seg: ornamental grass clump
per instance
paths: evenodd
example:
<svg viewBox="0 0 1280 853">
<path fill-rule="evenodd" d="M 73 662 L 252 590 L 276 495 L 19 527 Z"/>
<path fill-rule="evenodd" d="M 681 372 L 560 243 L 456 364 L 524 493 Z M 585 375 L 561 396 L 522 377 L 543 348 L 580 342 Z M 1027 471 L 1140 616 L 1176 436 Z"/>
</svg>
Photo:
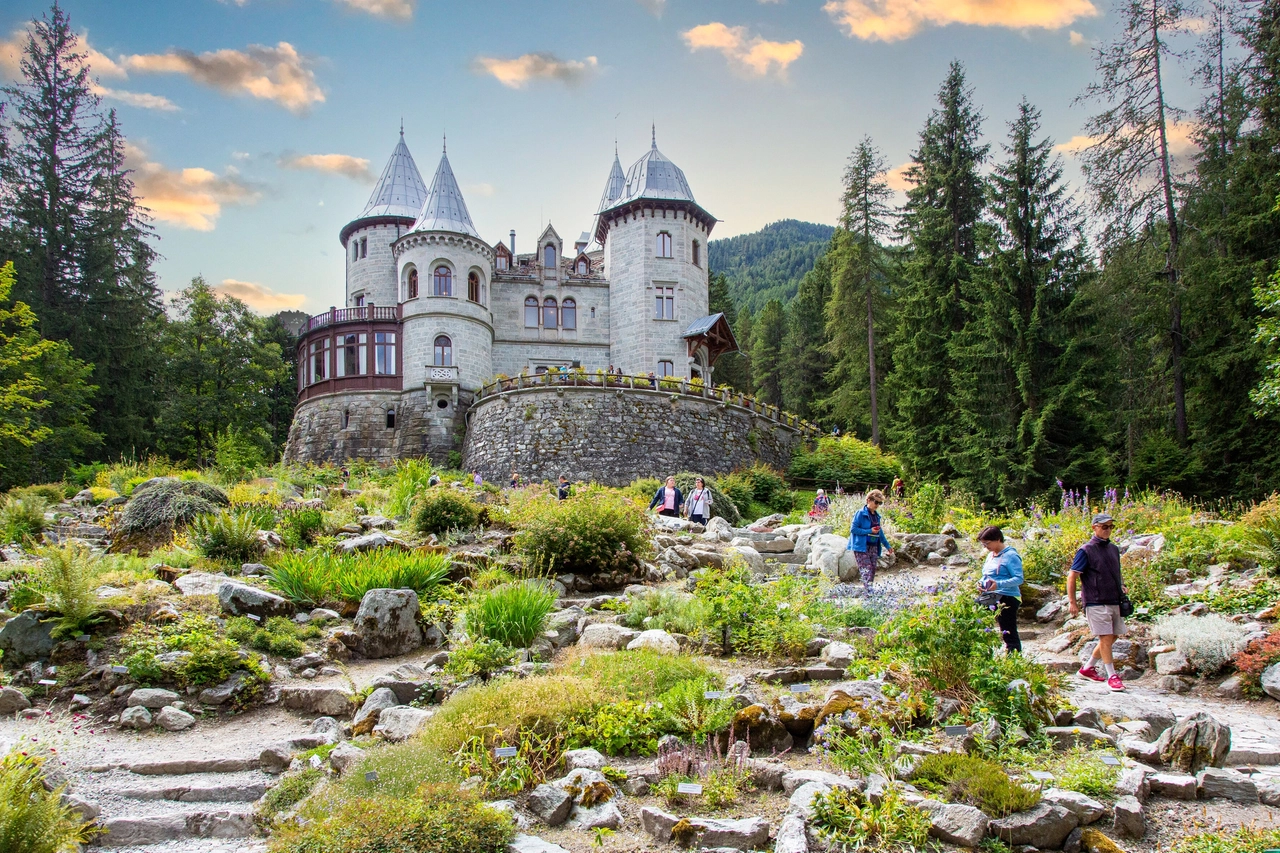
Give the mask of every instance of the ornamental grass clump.
<svg viewBox="0 0 1280 853">
<path fill-rule="evenodd" d="M 198 480 L 160 479 L 141 484 L 134 489 L 133 495 L 119 516 L 114 529 L 127 539 L 141 539 L 150 544 L 162 544 L 177 530 L 184 528 L 200 516 L 216 513 L 219 508 L 228 506 L 229 500 L 220 489 Z"/>
<path fill-rule="evenodd" d="M 253 561 L 261 556 L 266 548 L 258 537 L 259 521 L 258 514 L 249 509 L 239 508 L 201 516 L 193 520 L 188 529 L 188 536 L 199 552 L 210 559 L 239 564 Z"/>
<path fill-rule="evenodd" d="M 1173 615 L 1163 617 L 1155 623 L 1155 636 L 1166 642 L 1173 642 L 1178 650 L 1201 675 L 1212 675 L 1218 672 L 1240 652 L 1244 650 L 1247 633 L 1243 627 L 1220 615 L 1208 614 L 1203 616 Z"/>
<path fill-rule="evenodd" d="M 476 593 L 471 603 L 465 610 L 467 630 L 475 638 L 487 638 L 512 648 L 527 648 L 534 642 L 544 629 L 548 617 L 555 608 L 556 594 L 540 581 L 530 579 L 502 585 Z"/>
<path fill-rule="evenodd" d="M 415 551 L 408 552 L 379 549 L 374 551 L 352 554 L 335 554 L 317 551 L 285 554 L 275 559 L 267 580 L 273 589 L 296 604 L 315 607 L 324 602 L 358 604 L 370 589 L 412 589 L 423 599 L 447 581 L 452 567 L 452 561 L 448 554 Z"/>
<path fill-rule="evenodd" d="M 514 549 L 530 565 L 536 565 L 555 573 L 592 574 L 611 571 L 632 571 L 650 554 L 651 546 L 647 533 L 648 520 L 643 508 L 615 491 L 587 485 L 568 499 L 560 502 L 552 496 L 536 496 L 512 507 L 511 516 L 517 531 L 514 541 Z"/>
<path fill-rule="evenodd" d="M 6 543 L 21 543 L 37 537 L 44 529 L 47 504 L 42 498 L 35 496 L 9 497 L 0 508 L 0 540 Z"/>
<path fill-rule="evenodd" d="M 91 822 L 87 822 L 62 799 L 66 785 L 50 790 L 46 789 L 41 769 L 43 759 L 13 750 L 0 761 L 0 849 L 8 853 L 68 853 L 88 844 L 95 832 Z"/>
</svg>

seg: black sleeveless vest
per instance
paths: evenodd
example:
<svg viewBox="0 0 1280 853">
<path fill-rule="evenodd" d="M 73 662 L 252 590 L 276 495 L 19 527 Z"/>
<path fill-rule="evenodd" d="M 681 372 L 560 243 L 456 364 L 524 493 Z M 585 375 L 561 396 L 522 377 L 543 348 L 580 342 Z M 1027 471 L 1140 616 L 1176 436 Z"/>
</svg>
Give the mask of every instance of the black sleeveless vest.
<svg viewBox="0 0 1280 853">
<path fill-rule="evenodd" d="M 1120 605 L 1122 590 L 1120 554 L 1118 547 L 1108 540 L 1103 540 L 1095 536 L 1080 548 L 1087 558 L 1087 568 L 1082 574 L 1083 595 L 1085 606 L 1098 605 Z"/>
</svg>

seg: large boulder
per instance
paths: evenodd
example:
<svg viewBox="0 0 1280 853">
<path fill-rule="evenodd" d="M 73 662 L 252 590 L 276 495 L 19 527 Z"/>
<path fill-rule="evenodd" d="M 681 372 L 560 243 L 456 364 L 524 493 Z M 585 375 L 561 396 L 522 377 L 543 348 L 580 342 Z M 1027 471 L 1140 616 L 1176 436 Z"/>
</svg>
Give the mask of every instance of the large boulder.
<svg viewBox="0 0 1280 853">
<path fill-rule="evenodd" d="M 987 833 L 990 820 L 980 809 L 965 804 L 949 804 L 931 799 L 924 799 L 915 806 L 929 815 L 931 824 L 929 835 L 946 843 L 968 848 L 977 848 Z"/>
<path fill-rule="evenodd" d="M 1201 711 L 1179 721 L 1159 739 L 1160 757 L 1163 762 L 1185 773 L 1196 773 L 1205 767 L 1222 767 L 1231 744 L 1231 730 Z"/>
<path fill-rule="evenodd" d="M 1126 795 L 1118 798 L 1115 802 L 1113 808 L 1114 812 L 1113 829 L 1118 836 L 1136 839 L 1140 839 L 1146 834 L 1146 820 L 1143 806 L 1135 797 Z"/>
<path fill-rule="evenodd" d="M 143 707 L 153 710 L 162 708 L 171 705 L 180 699 L 179 694 L 168 690 L 156 688 L 141 688 L 131 691 L 126 703 L 127 707 Z"/>
<path fill-rule="evenodd" d="M 753 547 L 746 545 L 728 547 L 725 552 L 727 556 L 736 558 L 745 563 L 754 575 L 761 576 L 765 574 L 766 570 L 763 556 Z"/>
<path fill-rule="evenodd" d="M 402 706 L 395 706 L 381 711 L 378 724 L 373 728 L 373 734 L 391 742 L 399 742 L 414 737 L 435 711 Z"/>
<path fill-rule="evenodd" d="M 346 717 L 356 709 L 356 696 L 344 688 L 317 686 L 286 686 L 280 692 L 280 702 L 286 709 L 297 710 L 319 715 L 337 717 Z"/>
<path fill-rule="evenodd" d="M 1247 805 L 1253 805 L 1259 803 L 1259 793 L 1255 782 L 1249 777 L 1237 771 L 1215 768 L 1206 768 L 1198 773 L 1196 779 L 1199 799 L 1223 798 Z"/>
<path fill-rule="evenodd" d="M 142 706 L 127 707 L 121 714 L 119 721 L 119 727 L 139 730 L 149 729 L 152 724 L 152 716 L 149 710 Z"/>
<path fill-rule="evenodd" d="M 1063 842 L 1079 823 L 1077 816 L 1063 807 L 1043 801 L 1032 808 L 990 822 L 988 832 L 1011 846 L 1028 845 L 1044 850 L 1061 848 Z"/>
<path fill-rule="evenodd" d="M 578 641 L 578 645 L 587 648 L 614 650 L 625 649 L 631 641 L 639 637 L 639 632 L 614 623 L 587 624 Z"/>
<path fill-rule="evenodd" d="M 675 638 L 666 631 L 654 629 L 643 631 L 625 647 L 630 651 L 645 649 L 665 654 L 679 654 L 679 645 Z"/>
<path fill-rule="evenodd" d="M 290 601 L 278 595 L 241 582 L 233 581 L 225 581 L 217 587 L 217 593 L 222 610 L 233 616 L 250 615 L 263 619 L 274 616 L 289 617 L 294 613 L 295 607 Z"/>
<path fill-rule="evenodd" d="M 380 716 L 384 710 L 400 704 L 396 692 L 383 686 L 372 691 L 357 713 L 352 724 L 352 737 L 371 733 L 378 721 Z"/>
<path fill-rule="evenodd" d="M 1269 696 L 1274 699 L 1280 700 L 1280 663 L 1275 663 L 1264 669 L 1261 675 L 1261 686 L 1264 692 Z"/>
<path fill-rule="evenodd" d="M 430 699 L 427 693 L 434 693 L 435 685 L 431 683 L 432 673 L 421 665 L 407 662 L 374 679 L 371 685 L 375 688 L 387 688 L 394 692 L 398 701 L 392 704 L 409 705 L 419 700 Z"/>
<path fill-rule="evenodd" d="M 191 572 L 177 578 L 172 584 L 185 596 L 200 595 L 217 595 L 220 586 L 228 581 L 227 575 L 203 572 Z"/>
<path fill-rule="evenodd" d="M 31 703 L 21 691 L 16 688 L 7 686 L 0 689 L 0 715 L 7 716 L 31 707 Z"/>
<path fill-rule="evenodd" d="M 417 593 L 411 589 L 372 589 L 365 593 L 354 621 L 354 629 L 359 635 L 358 651 L 366 657 L 379 658 L 403 655 L 418 649 L 423 643 L 423 633 L 418 623 L 420 608 Z"/>
<path fill-rule="evenodd" d="M 737 738 L 744 739 L 751 744 L 752 751 L 769 755 L 785 752 L 794 746 L 793 738 L 783 723 L 767 708 L 762 705 L 754 704 L 740 710 L 735 714 L 733 728 Z"/>
<path fill-rule="evenodd" d="M 723 517 L 715 516 L 708 521 L 704 533 L 700 535 L 703 540 L 729 542 L 733 537 L 733 531 L 731 525 Z"/>
<path fill-rule="evenodd" d="M 894 546 L 913 561 L 919 563 L 924 562 L 930 553 L 936 553 L 945 558 L 957 553 L 958 549 L 954 536 L 939 534 L 901 534 L 894 537 L 897 541 Z"/>
<path fill-rule="evenodd" d="M 170 706 L 165 706 L 155 715 L 154 720 L 156 724 L 168 731 L 181 731 L 189 728 L 195 724 L 195 717 L 186 712 Z"/>
<path fill-rule="evenodd" d="M 25 611 L 6 622 L 0 632 L 0 646 L 5 666 L 12 669 L 34 661 L 48 660 L 54 645 L 51 635 L 53 625 L 52 621 L 40 621 L 34 611 Z"/>
<path fill-rule="evenodd" d="M 809 847 L 805 820 L 801 816 L 788 814 L 783 820 L 780 826 L 775 840 L 774 853 L 809 853 Z"/>
<path fill-rule="evenodd" d="M 579 634 L 578 625 L 585 616 L 585 611 L 580 607 L 575 606 L 551 613 L 546 623 L 545 631 L 554 632 L 555 636 L 551 644 L 556 648 L 562 648 L 573 644 L 577 641 Z"/>
<path fill-rule="evenodd" d="M 256 683 L 254 678 L 249 672 L 241 670 L 234 673 L 226 680 L 220 684 L 200 691 L 198 698 L 202 704 L 211 705 L 223 705 L 250 689 Z"/>
<path fill-rule="evenodd" d="M 1106 812 L 1106 806 L 1101 802 L 1086 795 L 1073 791 L 1053 788 L 1043 792 L 1042 799 L 1047 802 L 1060 806 L 1075 814 L 1081 826 L 1092 824 L 1102 818 Z"/>
<path fill-rule="evenodd" d="M 806 567 L 821 572 L 828 577 L 844 582 L 854 581 L 858 579 L 858 572 L 853 552 L 847 550 L 848 540 L 844 537 L 831 534 L 823 534 L 810 539 Z"/>
<path fill-rule="evenodd" d="M 567 791 L 556 785 L 548 783 L 542 783 L 531 792 L 527 804 L 530 811 L 549 826 L 558 826 L 566 821 L 574 805 L 574 799 Z"/>
<path fill-rule="evenodd" d="M 1043 733 L 1053 741 L 1056 747 L 1061 750 L 1067 750 L 1077 745 L 1082 745 L 1086 747 L 1105 746 L 1114 746 L 1116 741 L 1115 737 L 1107 733 L 1092 728 L 1081 726 L 1044 727 Z"/>
<path fill-rule="evenodd" d="M 329 764 L 337 774 L 341 775 L 362 761 L 365 756 L 364 750 L 348 742 L 341 742 L 329 754 Z"/>
</svg>

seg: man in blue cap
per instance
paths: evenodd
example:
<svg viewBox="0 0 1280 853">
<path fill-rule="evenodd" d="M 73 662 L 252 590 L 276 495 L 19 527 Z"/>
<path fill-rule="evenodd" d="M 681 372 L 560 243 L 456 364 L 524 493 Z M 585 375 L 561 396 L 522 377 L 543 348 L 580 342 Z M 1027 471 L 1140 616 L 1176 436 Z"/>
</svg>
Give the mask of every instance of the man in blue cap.
<svg viewBox="0 0 1280 853">
<path fill-rule="evenodd" d="M 1117 637 L 1126 635 L 1127 629 L 1119 607 L 1124 596 L 1119 549 L 1110 540 L 1115 522 L 1110 514 L 1100 513 L 1092 518 L 1093 537 L 1076 552 L 1067 579 L 1067 596 L 1072 617 L 1079 616 L 1081 609 L 1076 598 L 1077 580 L 1082 584 L 1085 617 L 1091 632 L 1097 639 L 1097 644 L 1089 660 L 1078 672 L 1081 677 L 1106 684 L 1114 692 L 1124 691 L 1124 686 L 1114 667 L 1112 647 Z M 1103 672 L 1098 671 L 1099 660 L 1103 668 Z"/>
</svg>

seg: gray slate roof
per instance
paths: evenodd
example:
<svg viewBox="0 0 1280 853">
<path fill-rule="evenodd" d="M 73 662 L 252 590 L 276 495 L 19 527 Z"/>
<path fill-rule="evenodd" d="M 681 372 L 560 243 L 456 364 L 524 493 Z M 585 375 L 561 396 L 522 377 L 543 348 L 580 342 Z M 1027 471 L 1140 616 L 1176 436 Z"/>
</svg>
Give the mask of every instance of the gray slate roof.
<svg viewBox="0 0 1280 853">
<path fill-rule="evenodd" d="M 718 312 L 695 320 L 689 328 L 683 333 L 682 337 L 687 338 L 699 335 L 704 334 L 712 328 L 720 318 L 724 316 L 722 312 Z"/>
<path fill-rule="evenodd" d="M 626 185 L 626 179 L 623 172 L 616 152 L 615 156 L 597 212 L 601 212 L 612 207 L 615 200 L 620 197 Z"/>
<path fill-rule="evenodd" d="M 427 188 L 405 142 L 402 130 L 399 140 L 359 218 L 386 216 L 400 216 L 411 219 L 416 218 L 427 196 Z"/>
<path fill-rule="evenodd" d="M 686 201 L 696 203 L 683 171 L 656 149 L 656 134 L 651 149 L 630 167 L 627 173 L 623 190 L 619 197 L 610 202 L 606 209 L 611 209 L 641 199 L 670 200 Z"/>
<path fill-rule="evenodd" d="M 443 154 L 412 232 L 446 231 L 464 234 L 481 239 L 468 211 L 464 200 L 453 173 L 446 154 Z"/>
</svg>

